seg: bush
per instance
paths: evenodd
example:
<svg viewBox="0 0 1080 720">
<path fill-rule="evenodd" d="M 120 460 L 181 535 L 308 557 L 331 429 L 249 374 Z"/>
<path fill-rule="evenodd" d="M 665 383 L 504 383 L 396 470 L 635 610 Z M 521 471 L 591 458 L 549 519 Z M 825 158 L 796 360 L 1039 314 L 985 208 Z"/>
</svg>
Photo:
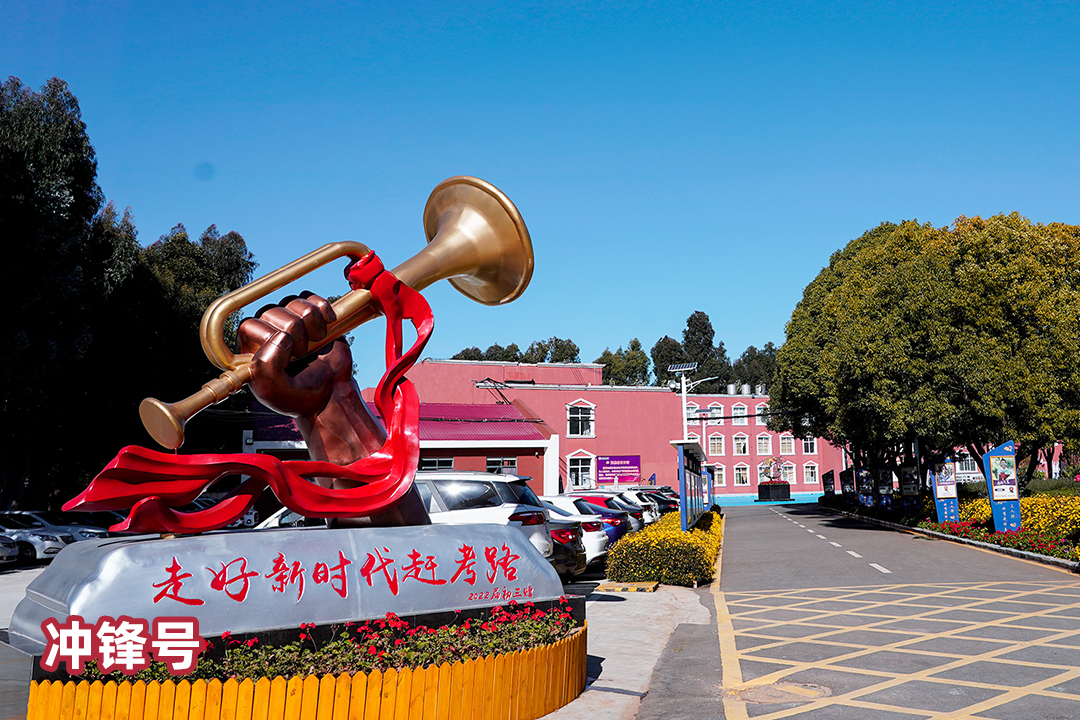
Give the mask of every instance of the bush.
<svg viewBox="0 0 1080 720">
<path fill-rule="evenodd" d="M 1070 496 L 1080 494 L 1080 484 L 1075 481 L 1073 475 L 1065 475 L 1064 473 L 1057 478 L 1036 477 L 1027 485 L 1027 490 L 1030 495 L 1059 495 Z"/>
<path fill-rule="evenodd" d="M 701 517 L 694 529 L 688 532 L 682 531 L 679 513 L 667 513 L 656 523 L 640 532 L 622 537 L 610 550 L 608 557 L 608 579 L 617 582 L 659 582 L 670 585 L 689 586 L 711 582 L 714 576 L 715 565 L 721 543 L 721 515 L 715 511 L 710 511 Z"/>
</svg>

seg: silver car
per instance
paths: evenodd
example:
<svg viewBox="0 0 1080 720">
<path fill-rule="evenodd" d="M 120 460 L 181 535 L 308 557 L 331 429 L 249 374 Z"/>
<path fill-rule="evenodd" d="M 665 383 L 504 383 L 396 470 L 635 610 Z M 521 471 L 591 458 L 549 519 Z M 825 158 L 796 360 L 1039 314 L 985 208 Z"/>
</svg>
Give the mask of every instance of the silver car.
<svg viewBox="0 0 1080 720">
<path fill-rule="evenodd" d="M 46 530 L 40 523 L 35 527 L 30 519 L 23 518 L 17 514 L 4 513 L 0 515 L 0 530 L 7 536 L 13 539 L 16 543 L 19 562 L 28 563 L 53 557 L 69 544 L 76 541 L 70 533 L 55 533 Z"/>
<path fill-rule="evenodd" d="M 0 518 L 5 518 L 16 516 L 29 522 L 33 529 L 42 529 L 54 534 L 70 534 L 75 541 L 108 537 L 108 532 L 104 528 L 77 524 L 73 524 L 60 513 L 48 511 L 10 511 L 0 513 Z"/>
<path fill-rule="evenodd" d="M 16 562 L 19 557 L 18 547 L 16 541 L 9 536 L 0 534 L 0 564 L 4 564 Z"/>
</svg>

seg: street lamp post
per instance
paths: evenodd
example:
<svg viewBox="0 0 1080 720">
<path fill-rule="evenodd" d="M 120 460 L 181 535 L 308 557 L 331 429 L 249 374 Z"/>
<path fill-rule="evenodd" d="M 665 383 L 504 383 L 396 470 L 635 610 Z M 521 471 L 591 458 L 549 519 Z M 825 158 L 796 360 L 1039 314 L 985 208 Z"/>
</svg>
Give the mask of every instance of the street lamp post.
<svg viewBox="0 0 1080 720">
<path fill-rule="evenodd" d="M 669 365 L 668 372 L 678 373 L 681 382 L 677 383 L 673 380 L 669 381 L 668 386 L 672 391 L 676 391 L 681 385 L 682 407 L 682 416 L 683 440 L 688 441 L 688 423 L 686 409 L 688 392 L 702 383 L 717 379 L 717 377 L 710 377 L 697 380 L 687 383 L 687 374 L 694 372 L 697 368 L 697 363 L 684 363 Z"/>
</svg>

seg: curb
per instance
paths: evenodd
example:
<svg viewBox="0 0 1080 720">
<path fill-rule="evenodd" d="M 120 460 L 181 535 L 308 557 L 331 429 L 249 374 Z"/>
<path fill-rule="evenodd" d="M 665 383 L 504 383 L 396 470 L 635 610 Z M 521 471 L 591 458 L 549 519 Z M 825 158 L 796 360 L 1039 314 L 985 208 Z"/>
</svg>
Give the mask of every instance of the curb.
<svg viewBox="0 0 1080 720">
<path fill-rule="evenodd" d="M 660 584 L 657 580 L 652 582 L 637 582 L 615 583 L 610 582 L 602 583 L 595 588 L 595 591 L 602 592 L 654 592 L 659 588 Z"/>
<path fill-rule="evenodd" d="M 870 524 L 876 525 L 898 531 L 912 533 L 982 549 L 1017 558 L 1046 565 L 1054 566 L 1071 572 L 1080 574 L 1080 562 L 1070 561 L 1021 550 L 991 544 L 920 528 L 905 526 L 900 524 L 865 516 L 819 505 L 818 509 L 831 513 L 846 516 Z"/>
</svg>

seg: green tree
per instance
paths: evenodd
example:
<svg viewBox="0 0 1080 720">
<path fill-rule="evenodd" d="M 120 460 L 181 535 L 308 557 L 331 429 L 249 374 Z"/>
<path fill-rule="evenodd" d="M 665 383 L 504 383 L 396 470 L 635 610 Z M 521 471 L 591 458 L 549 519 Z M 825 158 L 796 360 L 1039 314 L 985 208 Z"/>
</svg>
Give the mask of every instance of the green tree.
<svg viewBox="0 0 1080 720">
<path fill-rule="evenodd" d="M 964 447 L 977 455 L 1007 439 L 1017 440 L 1020 461 L 1059 441 L 1075 446 L 1080 434 L 1080 306 L 1080 228 L 1061 224 L 1036 225 L 1015 213 L 987 218 L 958 218 L 950 227 L 938 228 L 912 221 L 879 226 L 848 244 L 808 286 L 787 327 L 785 344 L 779 349 L 771 404 L 773 428 L 821 435 L 852 450 L 862 466 L 913 463 L 916 440 L 925 463 Z"/>
<path fill-rule="evenodd" d="M 138 419 L 137 403 L 148 394 L 175 400 L 190 394 L 217 371 L 205 360 L 198 339 L 198 325 L 205 303 L 249 280 L 255 264 L 241 237 L 233 232 L 221 237 L 211 226 L 197 244 L 175 236 L 141 249 L 130 210 L 119 216 L 112 204 L 102 207 L 103 195 L 96 182 L 96 159 L 76 100 L 63 81 L 53 78 L 37 93 L 11 78 L 0 87 L 0 237 L 9 238 L 7 262 L 0 268 L 0 275 L 16 304 L 8 318 L 9 350 L 0 369 L 0 509 L 16 502 L 23 507 L 56 507 L 83 487 L 123 445 L 150 442 Z M 235 446 L 235 433 L 222 433 L 212 411 L 191 426 L 185 451 Z"/>
<path fill-rule="evenodd" d="M 693 378 L 717 378 L 702 383 L 694 390 L 701 393 L 723 393 L 726 385 L 733 379 L 732 368 L 722 341 L 714 344 L 715 333 L 708 315 L 702 311 L 695 311 L 688 318 L 683 334 L 682 347 L 688 362 L 696 362 L 698 366 Z"/>
<path fill-rule="evenodd" d="M 653 370 L 655 378 L 655 386 L 665 386 L 669 380 L 676 378 L 675 374 L 667 372 L 669 366 L 687 362 L 687 357 L 680 342 L 666 335 L 655 343 L 650 352 L 653 364 Z"/>
<path fill-rule="evenodd" d="M 556 337 L 552 337 L 547 341 L 550 351 L 548 362 L 555 363 L 581 363 L 579 347 L 570 339 L 563 339 Z"/>
<path fill-rule="evenodd" d="M 475 361 L 483 360 L 483 353 L 477 346 L 471 346 L 473 347 L 466 348 L 460 351 L 451 357 L 451 359 L 455 359 Z"/>
<path fill-rule="evenodd" d="M 536 364 L 546 362 L 551 350 L 549 343 L 546 341 L 533 341 L 523 354 L 521 360 L 523 363 Z"/>
<path fill-rule="evenodd" d="M 635 338 L 629 342 L 626 350 L 620 346 L 614 354 L 607 348 L 594 362 L 604 365 L 603 372 L 603 383 L 610 385 L 618 385 L 631 386 L 648 384 L 649 376 L 649 358 L 643 350 L 639 340 Z"/>
<path fill-rule="evenodd" d="M 776 346 L 771 342 L 767 342 L 760 351 L 752 344 L 732 365 L 732 373 L 736 382 L 749 384 L 753 386 L 764 384 L 768 389 L 771 385 L 776 365 Z"/>
<path fill-rule="evenodd" d="M 496 343 L 490 346 L 484 351 L 482 359 L 488 361 L 519 362 L 521 354 L 517 345 L 512 343 L 508 346 L 504 347 Z"/>
</svg>

